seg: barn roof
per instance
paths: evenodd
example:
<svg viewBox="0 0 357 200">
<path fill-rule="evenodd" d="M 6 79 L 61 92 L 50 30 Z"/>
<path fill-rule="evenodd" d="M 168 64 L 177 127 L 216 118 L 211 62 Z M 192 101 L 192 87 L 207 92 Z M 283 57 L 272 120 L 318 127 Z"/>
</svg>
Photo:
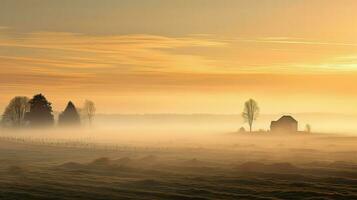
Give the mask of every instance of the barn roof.
<svg viewBox="0 0 357 200">
<path fill-rule="evenodd" d="M 278 121 L 289 121 L 296 122 L 298 121 L 291 116 L 289 115 L 285 115 L 281 117 Z"/>
</svg>

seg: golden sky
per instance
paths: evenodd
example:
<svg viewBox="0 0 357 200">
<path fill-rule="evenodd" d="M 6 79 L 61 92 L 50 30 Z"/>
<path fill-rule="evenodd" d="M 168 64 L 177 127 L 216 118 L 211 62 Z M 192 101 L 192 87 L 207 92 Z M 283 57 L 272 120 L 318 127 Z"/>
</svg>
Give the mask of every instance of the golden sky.
<svg viewBox="0 0 357 200">
<path fill-rule="evenodd" d="M 16 95 L 24 95 L 31 96 L 36 93 L 44 93 L 54 104 L 55 110 L 62 110 L 69 99 L 80 105 L 86 99 L 93 99 L 97 104 L 98 112 L 107 113 L 240 113 L 244 100 L 252 97 L 258 101 L 263 113 L 331 112 L 346 113 L 357 113 L 357 1 L 351 0 L 180 0 L 75 0 L 48 1 L 34 0 L 0 0 L 0 108 L 5 107 L 10 98 Z"/>
</svg>

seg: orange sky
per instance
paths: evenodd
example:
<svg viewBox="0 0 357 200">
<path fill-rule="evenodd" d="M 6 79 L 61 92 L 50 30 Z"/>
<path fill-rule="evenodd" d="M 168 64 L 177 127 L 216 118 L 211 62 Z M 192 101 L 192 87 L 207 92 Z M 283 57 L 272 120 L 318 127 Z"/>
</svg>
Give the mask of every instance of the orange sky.
<svg viewBox="0 0 357 200">
<path fill-rule="evenodd" d="M 244 100 L 253 97 L 260 103 L 262 112 L 268 113 L 323 112 L 357 113 L 357 13 L 357 2 L 353 0 L 290 0 L 222 0 L 174 0 L 170 1 L 158 0 L 141 1 L 137 0 L 103 0 L 51 1 L 29 0 L 25 2 L 16 0 L 4 0 L 0 9 L 0 109 L 4 108 L 11 97 L 18 95 L 31 96 L 36 93 L 45 93 L 54 104 L 55 110 L 61 110 L 69 99 L 80 105 L 86 99 L 91 99 L 97 102 L 98 112 L 109 113 L 240 113 Z"/>
</svg>

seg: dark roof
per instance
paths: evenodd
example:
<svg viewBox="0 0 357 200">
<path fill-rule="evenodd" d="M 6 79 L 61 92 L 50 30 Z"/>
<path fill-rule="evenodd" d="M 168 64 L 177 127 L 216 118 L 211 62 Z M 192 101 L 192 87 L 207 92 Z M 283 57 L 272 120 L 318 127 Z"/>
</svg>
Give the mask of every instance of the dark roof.
<svg viewBox="0 0 357 200">
<path fill-rule="evenodd" d="M 297 122 L 297 120 L 295 120 L 292 116 L 286 115 L 282 116 L 278 121 L 290 121 Z"/>
</svg>

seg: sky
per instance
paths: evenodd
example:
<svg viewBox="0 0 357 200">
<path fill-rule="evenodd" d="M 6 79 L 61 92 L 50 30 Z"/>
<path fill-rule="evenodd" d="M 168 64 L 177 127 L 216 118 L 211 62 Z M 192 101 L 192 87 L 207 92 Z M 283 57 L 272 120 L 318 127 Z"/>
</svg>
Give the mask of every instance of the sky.
<svg viewBox="0 0 357 200">
<path fill-rule="evenodd" d="M 318 112 L 357 114 L 357 1 L 353 0 L 156 0 L 70 0 L 54 1 L 32 0 L 0 0 L 0 109 L 4 108 L 13 96 L 32 96 L 38 93 L 44 93 L 53 104 L 56 111 L 62 110 L 70 99 L 80 107 L 86 98 L 96 102 L 98 113 L 202 113 L 233 114 L 242 112 L 244 101 L 250 98 L 256 99 L 260 106 L 261 112 L 269 114 Z"/>
</svg>

